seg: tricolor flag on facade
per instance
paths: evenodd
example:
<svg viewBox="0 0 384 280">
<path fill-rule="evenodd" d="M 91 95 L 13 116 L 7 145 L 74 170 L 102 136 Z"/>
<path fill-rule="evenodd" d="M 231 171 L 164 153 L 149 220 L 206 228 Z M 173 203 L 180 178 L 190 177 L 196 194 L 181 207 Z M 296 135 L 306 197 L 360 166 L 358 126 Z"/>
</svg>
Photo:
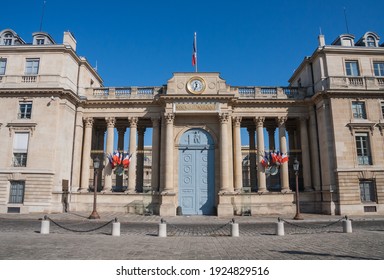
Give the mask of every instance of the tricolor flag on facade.
<svg viewBox="0 0 384 280">
<path fill-rule="evenodd" d="M 196 35 L 196 31 L 194 34 L 193 46 L 192 57 L 192 66 L 195 66 L 195 72 L 197 72 L 197 46 Z"/>
</svg>

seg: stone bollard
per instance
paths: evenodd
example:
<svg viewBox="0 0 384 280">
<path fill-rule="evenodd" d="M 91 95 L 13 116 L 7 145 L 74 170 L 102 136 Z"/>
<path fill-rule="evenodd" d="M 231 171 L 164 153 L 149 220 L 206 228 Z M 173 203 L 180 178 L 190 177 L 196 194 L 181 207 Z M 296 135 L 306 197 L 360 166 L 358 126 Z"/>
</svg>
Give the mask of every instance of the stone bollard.
<svg viewBox="0 0 384 280">
<path fill-rule="evenodd" d="M 45 214 L 43 221 L 42 219 L 40 234 L 49 234 L 50 228 L 50 221 L 48 220 L 46 215 Z"/>
<path fill-rule="evenodd" d="M 117 218 L 115 218 L 115 220 L 112 224 L 112 231 L 111 235 L 114 236 L 120 236 L 120 222 L 117 221 Z"/>
<path fill-rule="evenodd" d="M 159 237 L 167 237 L 167 225 L 164 219 L 161 219 L 161 222 L 159 223 L 158 236 Z"/>
<path fill-rule="evenodd" d="M 236 223 L 234 219 L 232 219 L 231 226 L 231 236 L 234 237 L 239 237 L 239 225 L 240 224 Z"/>
<path fill-rule="evenodd" d="M 284 236 L 285 232 L 284 234 L 284 222 L 279 218 L 278 217 L 278 222 L 276 224 L 276 235 L 280 236 Z"/>
<path fill-rule="evenodd" d="M 351 220 L 349 220 L 347 216 L 345 216 L 345 220 L 342 221 L 343 229 L 343 233 L 352 233 L 352 225 Z"/>
</svg>

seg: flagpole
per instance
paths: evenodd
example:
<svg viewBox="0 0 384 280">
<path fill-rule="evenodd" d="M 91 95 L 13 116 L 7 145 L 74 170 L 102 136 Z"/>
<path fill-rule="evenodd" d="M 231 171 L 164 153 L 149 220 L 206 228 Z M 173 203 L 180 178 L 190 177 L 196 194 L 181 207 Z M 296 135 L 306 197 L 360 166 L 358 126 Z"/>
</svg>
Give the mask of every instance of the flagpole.
<svg viewBox="0 0 384 280">
<path fill-rule="evenodd" d="M 195 31 L 194 35 L 195 49 L 195 61 L 196 59 L 195 66 L 195 71 L 196 73 L 198 72 L 198 68 L 197 53 L 197 34 Z"/>
</svg>

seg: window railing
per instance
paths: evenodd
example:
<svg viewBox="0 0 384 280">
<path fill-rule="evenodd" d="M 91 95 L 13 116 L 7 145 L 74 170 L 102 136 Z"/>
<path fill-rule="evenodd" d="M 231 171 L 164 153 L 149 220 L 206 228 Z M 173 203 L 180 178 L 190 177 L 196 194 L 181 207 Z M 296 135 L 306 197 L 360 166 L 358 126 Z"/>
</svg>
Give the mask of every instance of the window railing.
<svg viewBox="0 0 384 280">
<path fill-rule="evenodd" d="M 37 76 L 29 75 L 25 76 L 22 76 L 22 82 L 25 83 L 36 83 L 37 81 Z"/>
<path fill-rule="evenodd" d="M 27 153 L 14 153 L 13 160 L 13 167 L 26 167 L 27 159 Z"/>
<path fill-rule="evenodd" d="M 371 156 L 357 156 L 359 166 L 360 165 L 370 165 L 372 164 L 371 160 Z"/>
</svg>

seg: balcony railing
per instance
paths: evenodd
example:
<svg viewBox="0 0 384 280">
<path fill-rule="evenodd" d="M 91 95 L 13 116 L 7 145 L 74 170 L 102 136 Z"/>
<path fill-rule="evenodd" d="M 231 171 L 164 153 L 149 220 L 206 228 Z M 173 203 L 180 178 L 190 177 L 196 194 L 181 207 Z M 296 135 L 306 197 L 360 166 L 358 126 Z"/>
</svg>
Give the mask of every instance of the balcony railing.
<svg viewBox="0 0 384 280">
<path fill-rule="evenodd" d="M 384 89 L 384 77 L 379 77 L 353 76 L 330 76 L 325 79 L 323 83 L 318 83 L 316 86 L 316 90 L 329 89 L 364 89 L 375 90 Z"/>
<path fill-rule="evenodd" d="M 103 98 L 120 98 L 141 99 L 152 99 L 156 94 L 160 93 L 161 89 L 160 87 L 124 87 L 122 88 L 99 88 L 93 89 L 93 95 L 94 97 Z"/>
<path fill-rule="evenodd" d="M 243 99 L 247 99 L 268 98 L 294 98 L 299 96 L 299 89 L 295 87 L 232 87 L 232 91 L 233 90 L 238 93 L 240 98 Z"/>
</svg>

